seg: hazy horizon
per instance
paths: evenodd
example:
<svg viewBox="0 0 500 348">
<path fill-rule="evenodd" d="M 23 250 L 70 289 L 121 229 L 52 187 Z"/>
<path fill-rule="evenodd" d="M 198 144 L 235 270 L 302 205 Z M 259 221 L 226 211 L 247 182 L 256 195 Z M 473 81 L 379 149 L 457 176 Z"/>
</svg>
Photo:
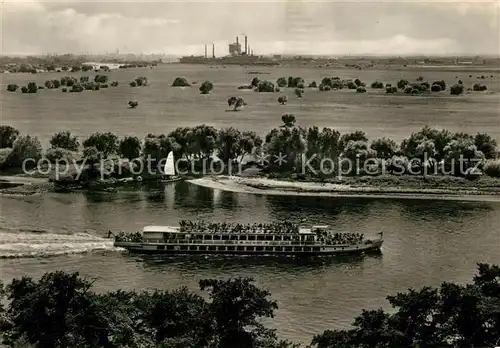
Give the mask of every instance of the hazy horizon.
<svg viewBox="0 0 500 348">
<path fill-rule="evenodd" d="M 2 19 L 0 42 L 3 56 L 43 55 L 49 53 L 101 54 L 118 51 L 122 54 L 162 54 L 174 56 L 204 54 L 204 45 L 209 44 L 208 53 L 212 53 L 211 43 L 215 44 L 217 57 L 228 55 L 228 44 L 238 36 L 243 45 L 245 33 L 248 37 L 248 43 L 256 55 L 275 54 L 329 56 L 444 56 L 500 56 L 500 1 L 405 1 L 397 2 L 283 1 L 223 2 L 199 1 L 117 2 L 76 1 L 72 0 L 41 1 L 7 0 L 1 5 Z"/>
</svg>

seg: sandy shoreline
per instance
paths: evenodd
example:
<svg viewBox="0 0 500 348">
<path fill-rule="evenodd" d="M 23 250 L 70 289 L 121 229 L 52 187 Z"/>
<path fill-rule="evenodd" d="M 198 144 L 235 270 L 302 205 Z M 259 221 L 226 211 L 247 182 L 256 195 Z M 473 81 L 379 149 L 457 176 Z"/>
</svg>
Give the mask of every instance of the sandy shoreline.
<svg viewBox="0 0 500 348">
<path fill-rule="evenodd" d="M 407 189 L 396 187 L 379 188 L 377 187 L 354 187 L 349 185 L 324 183 L 304 182 L 293 182 L 274 180 L 262 178 L 249 178 L 221 176 L 217 177 L 206 177 L 192 180 L 188 180 L 189 183 L 209 188 L 238 193 L 245 193 L 267 195 L 278 195 L 332 197 L 389 198 L 449 200 L 500 202 L 500 196 L 483 194 L 479 192 L 475 194 L 465 190 L 461 191 L 454 189 L 447 190 L 441 189 Z"/>
</svg>

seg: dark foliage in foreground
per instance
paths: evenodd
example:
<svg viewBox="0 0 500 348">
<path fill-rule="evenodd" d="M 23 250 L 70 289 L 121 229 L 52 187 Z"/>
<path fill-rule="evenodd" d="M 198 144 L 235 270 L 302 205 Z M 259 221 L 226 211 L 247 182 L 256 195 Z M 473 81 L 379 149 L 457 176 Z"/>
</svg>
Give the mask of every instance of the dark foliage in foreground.
<svg viewBox="0 0 500 348">
<path fill-rule="evenodd" d="M 226 280 L 200 280 L 200 289 L 209 292 L 208 300 L 183 288 L 168 291 L 140 292 L 118 291 L 98 294 L 91 291 L 92 283 L 75 273 L 54 272 L 45 274 L 39 281 L 26 277 L 15 279 L 5 289 L 0 283 L 0 299 L 6 296 L 9 302 L 5 309 L 0 304 L 0 330 L 4 343 L 11 347 L 35 345 L 39 348 L 82 347 L 137 348 L 141 347 L 218 348 L 299 348 L 294 344 L 278 340 L 275 331 L 267 328 L 261 323 L 261 318 L 272 318 L 278 307 L 276 302 L 271 300 L 269 292 L 257 287 L 250 278 L 238 278 Z M 483 347 L 497 346 L 500 341 L 500 266 L 478 263 L 478 271 L 471 284 L 463 285 L 445 282 L 438 288 L 424 287 L 419 290 L 412 289 L 387 298 L 393 309 L 390 314 L 382 310 L 365 310 L 355 319 L 350 330 L 328 330 L 312 339 L 311 346 L 317 348 Z"/>
</svg>

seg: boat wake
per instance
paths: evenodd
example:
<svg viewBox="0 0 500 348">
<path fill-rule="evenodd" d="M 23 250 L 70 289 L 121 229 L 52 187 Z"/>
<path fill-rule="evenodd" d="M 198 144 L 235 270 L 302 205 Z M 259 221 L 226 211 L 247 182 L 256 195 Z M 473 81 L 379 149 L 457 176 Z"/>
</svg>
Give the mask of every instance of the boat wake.
<svg viewBox="0 0 500 348">
<path fill-rule="evenodd" d="M 92 251 L 121 250 L 113 247 L 113 242 L 112 240 L 86 233 L 66 234 L 60 234 L 39 230 L 17 230 L 15 233 L 12 229 L 6 230 L 0 230 L 0 258 L 17 258 L 44 257 L 92 252 Z"/>
</svg>

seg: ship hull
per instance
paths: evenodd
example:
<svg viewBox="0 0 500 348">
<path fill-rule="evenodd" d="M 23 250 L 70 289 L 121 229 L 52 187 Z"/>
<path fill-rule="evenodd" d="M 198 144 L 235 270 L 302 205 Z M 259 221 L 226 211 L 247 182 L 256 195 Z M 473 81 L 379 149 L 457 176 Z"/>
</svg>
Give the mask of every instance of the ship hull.
<svg viewBox="0 0 500 348">
<path fill-rule="evenodd" d="M 349 246 L 294 246 L 290 248 L 295 250 L 285 250 L 290 247 L 279 247 L 272 246 L 270 250 L 268 245 L 235 245 L 230 251 L 231 246 L 219 244 L 220 245 L 209 245 L 216 250 L 208 250 L 207 245 L 202 244 L 196 245 L 176 244 L 176 245 L 145 243 L 121 242 L 115 242 L 113 246 L 127 249 L 130 253 L 141 254 L 185 255 L 264 255 L 301 256 L 322 256 L 335 255 L 358 254 L 374 252 L 380 252 L 383 242 L 381 239 L 372 243 Z M 238 251 L 238 246 L 242 249 Z M 200 250 L 201 247 L 206 250 Z M 184 250 L 180 249 L 184 246 Z"/>
</svg>

